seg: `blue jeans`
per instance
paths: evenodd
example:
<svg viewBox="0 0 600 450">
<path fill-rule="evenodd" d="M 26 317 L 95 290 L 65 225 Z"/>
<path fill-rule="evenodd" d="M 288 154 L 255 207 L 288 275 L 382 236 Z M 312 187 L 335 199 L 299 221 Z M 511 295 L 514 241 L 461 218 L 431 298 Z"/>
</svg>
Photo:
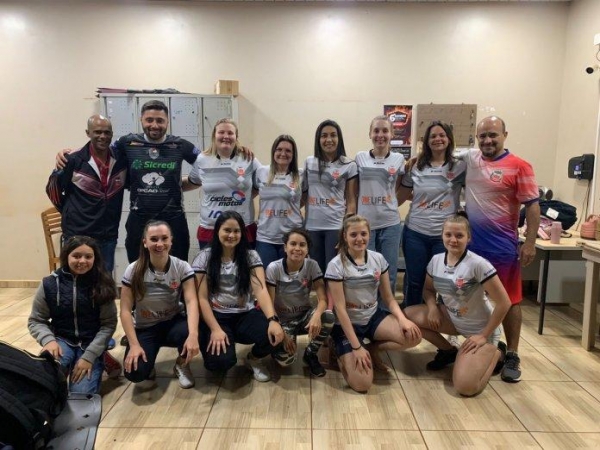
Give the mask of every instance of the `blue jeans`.
<svg viewBox="0 0 600 450">
<path fill-rule="evenodd" d="M 132 382 L 136 383 L 147 380 L 155 364 L 156 358 L 161 347 L 176 347 L 180 355 L 183 350 L 183 346 L 189 335 L 187 322 L 187 318 L 183 314 L 178 314 L 172 319 L 160 322 L 150 327 L 135 330 L 137 338 L 146 355 L 147 363 L 140 357 L 137 362 L 137 369 L 130 372 L 125 372 L 125 377 Z M 126 359 L 130 349 L 128 344 L 125 353 L 124 360 Z"/>
<path fill-rule="evenodd" d="M 104 368 L 103 359 L 100 357 L 93 362 L 90 379 L 86 376 L 78 382 L 74 383 L 69 379 L 69 390 L 71 393 L 96 394 L 100 392 L 100 385 Z M 60 347 L 62 352 L 59 362 L 66 373 L 71 373 L 76 364 L 82 357 L 84 350 L 80 346 L 72 345 L 57 337 L 56 341 Z"/>
<path fill-rule="evenodd" d="M 117 243 L 117 239 L 109 240 L 97 241 L 98 245 L 104 261 L 104 265 L 106 270 L 112 275 L 114 267 L 115 257 L 115 252 Z"/>
<path fill-rule="evenodd" d="M 283 249 L 283 244 L 274 244 L 258 241 L 256 241 L 256 249 L 261 259 L 264 268 L 266 269 L 271 262 L 281 259 L 286 255 Z"/>
<path fill-rule="evenodd" d="M 395 290 L 397 274 L 398 260 L 402 234 L 402 224 L 398 224 L 375 230 L 371 230 L 370 239 L 368 245 L 368 249 L 382 254 L 390 266 L 388 272 L 389 275 L 392 294 L 395 294 Z M 378 299 L 380 306 L 382 305 L 380 296 L 378 294 Z"/>
<path fill-rule="evenodd" d="M 317 262 L 323 274 L 325 274 L 328 263 L 338 254 L 336 247 L 338 242 L 339 232 L 338 230 L 315 230 L 313 231 L 309 231 L 309 235 L 311 239 L 310 253 L 309 256 Z"/>
<path fill-rule="evenodd" d="M 420 233 L 405 227 L 404 229 L 402 242 L 404 255 L 406 266 L 404 289 L 405 298 L 404 305 L 406 307 L 423 303 L 423 298 L 422 296 L 426 273 L 427 266 L 433 255 L 440 253 L 444 253 L 445 249 L 441 235 L 431 236 Z"/>
</svg>

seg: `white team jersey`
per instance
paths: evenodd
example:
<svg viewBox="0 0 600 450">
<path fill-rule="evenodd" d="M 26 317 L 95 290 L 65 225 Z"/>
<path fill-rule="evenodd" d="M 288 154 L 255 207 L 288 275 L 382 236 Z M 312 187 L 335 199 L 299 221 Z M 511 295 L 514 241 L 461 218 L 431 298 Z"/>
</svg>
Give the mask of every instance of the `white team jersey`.
<svg viewBox="0 0 600 450">
<path fill-rule="evenodd" d="M 180 301 L 182 288 L 182 284 L 187 280 L 194 277 L 194 272 L 188 263 L 170 255 L 166 272 L 159 272 L 150 267 L 144 274 L 144 283 L 146 292 L 142 300 L 136 301 L 133 316 L 135 327 L 140 329 L 150 327 L 160 322 L 169 320 L 183 311 L 183 305 Z M 122 278 L 122 283 L 131 288 L 131 281 L 136 261 L 127 267 Z"/>
<path fill-rule="evenodd" d="M 254 298 L 251 291 L 245 296 L 240 296 L 237 289 L 238 267 L 236 263 L 231 262 L 221 263 L 220 276 L 220 288 L 217 294 L 209 294 L 209 299 L 212 309 L 221 313 L 240 313 L 254 309 Z M 211 251 L 210 247 L 206 247 L 193 259 L 192 266 L 194 272 L 206 274 Z M 262 267 L 262 263 L 257 252 L 251 249 L 248 253 L 249 268 Z"/>
<path fill-rule="evenodd" d="M 310 293 L 312 289 L 313 282 L 324 277 L 318 265 L 313 259 L 305 259 L 301 268 L 296 272 L 289 272 L 284 258 L 273 262 L 266 269 L 266 283 L 275 287 L 275 294 L 274 305 L 276 313 L 282 322 L 286 322 L 295 319 L 303 317 L 306 312 L 312 308 L 309 298 Z"/>
<path fill-rule="evenodd" d="M 308 197 L 306 203 L 306 230 L 337 230 L 341 228 L 346 209 L 345 192 L 347 182 L 358 175 L 356 163 L 344 157 L 344 162 L 339 159 L 332 162 L 321 162 L 321 176 L 319 176 L 319 160 L 313 156 L 309 156 L 305 163 L 303 191 L 308 191 Z"/>
<path fill-rule="evenodd" d="M 372 151 L 362 151 L 357 154 L 356 159 L 359 175 L 358 214 L 365 217 L 369 220 L 371 229 L 375 230 L 399 224 L 400 220 L 395 189 L 398 176 L 404 173 L 405 159 L 400 153 L 390 152 L 385 158 L 376 158 L 372 155 Z"/>
<path fill-rule="evenodd" d="M 325 279 L 333 281 L 342 281 L 343 285 L 346 307 L 350 320 L 353 324 L 360 325 L 366 325 L 376 311 L 377 307 L 377 297 L 380 281 L 380 277 L 388 271 L 389 265 L 383 256 L 379 253 L 367 249 L 365 264 L 360 265 L 356 265 L 350 257 L 346 256 L 346 264 L 344 265 L 339 254 L 328 264 Z"/>
<path fill-rule="evenodd" d="M 252 193 L 255 171 L 262 166 L 257 159 L 247 160 L 243 154 L 227 159 L 201 153 L 194 164 L 189 175 L 189 181 L 202 187 L 202 195 L 200 207 L 200 220 L 199 225 L 204 228 L 213 229 L 217 217 L 224 211 L 236 211 L 243 217 L 246 226 L 253 223 L 255 215 Z"/>
<path fill-rule="evenodd" d="M 422 170 L 418 170 L 416 164 L 412 168 L 402 179 L 402 185 L 413 189 L 413 196 L 407 221 L 408 228 L 414 231 L 431 236 L 441 236 L 444 220 L 456 213 L 460 205 L 460 193 L 465 181 L 466 169 L 466 161 L 455 161 L 450 171 L 448 163 L 438 167 L 425 166 Z"/>
<path fill-rule="evenodd" d="M 448 266 L 446 262 L 447 254 L 443 253 L 434 255 L 427 268 L 427 273 L 433 278 L 434 288 L 441 296 L 451 319 L 457 331 L 466 336 L 478 334 L 485 328 L 493 311 L 493 307 L 486 295 L 482 284 L 489 279 L 496 275 L 496 270 L 489 261 L 468 250 L 454 267 Z"/>
<path fill-rule="evenodd" d="M 294 182 L 292 174 L 275 175 L 272 182 L 268 184 L 270 166 L 263 166 L 256 171 L 256 187 L 259 191 L 259 211 L 257 235 L 257 240 L 263 242 L 274 244 L 282 244 L 284 234 L 294 228 L 302 227 L 303 219 L 300 209 L 302 191 L 303 169 L 300 169 L 298 181 Z"/>
</svg>

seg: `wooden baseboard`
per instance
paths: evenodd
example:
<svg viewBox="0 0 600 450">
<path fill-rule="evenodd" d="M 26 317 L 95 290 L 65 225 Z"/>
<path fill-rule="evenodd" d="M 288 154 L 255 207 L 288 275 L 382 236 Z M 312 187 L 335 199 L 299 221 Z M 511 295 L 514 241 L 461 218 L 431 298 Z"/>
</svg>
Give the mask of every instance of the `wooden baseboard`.
<svg viewBox="0 0 600 450">
<path fill-rule="evenodd" d="M 40 280 L 0 280 L 0 288 L 36 288 L 40 285 Z"/>
</svg>

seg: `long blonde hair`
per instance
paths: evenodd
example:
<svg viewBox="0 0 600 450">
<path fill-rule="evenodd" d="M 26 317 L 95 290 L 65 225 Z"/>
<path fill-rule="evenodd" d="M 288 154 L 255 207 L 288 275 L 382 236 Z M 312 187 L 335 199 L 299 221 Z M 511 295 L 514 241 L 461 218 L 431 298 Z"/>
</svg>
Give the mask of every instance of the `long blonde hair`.
<svg viewBox="0 0 600 450">
<path fill-rule="evenodd" d="M 238 149 L 241 145 L 238 139 L 239 134 L 238 127 L 235 121 L 229 118 L 222 118 L 217 121 L 214 125 L 211 137 L 211 144 L 209 148 L 203 151 L 206 155 L 217 156 L 218 152 L 217 153 L 216 140 L 216 129 L 218 125 L 223 124 L 231 124 L 235 129 L 236 138 L 235 145 L 233 150 L 232 155 L 235 155 Z"/>
</svg>

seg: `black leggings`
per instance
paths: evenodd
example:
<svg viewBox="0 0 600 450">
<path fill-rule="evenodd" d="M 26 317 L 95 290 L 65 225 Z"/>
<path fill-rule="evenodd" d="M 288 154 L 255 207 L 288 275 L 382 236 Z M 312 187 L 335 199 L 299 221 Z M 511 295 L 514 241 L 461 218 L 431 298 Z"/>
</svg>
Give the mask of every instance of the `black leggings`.
<svg viewBox="0 0 600 450">
<path fill-rule="evenodd" d="M 208 353 L 207 348 L 210 338 L 211 331 L 203 320 L 200 325 L 200 334 L 201 350 L 204 361 L 204 365 L 207 370 L 213 371 L 224 372 L 235 366 L 237 362 L 237 358 L 235 350 L 235 343 L 248 344 L 255 344 L 252 348 L 252 354 L 257 358 L 261 358 L 271 354 L 274 349 L 269 340 L 268 333 L 268 322 L 262 311 L 253 309 L 247 312 L 226 314 L 213 311 L 216 319 L 223 331 L 227 334 L 230 345 L 227 346 L 226 352 L 222 352 L 218 355 Z"/>
</svg>

